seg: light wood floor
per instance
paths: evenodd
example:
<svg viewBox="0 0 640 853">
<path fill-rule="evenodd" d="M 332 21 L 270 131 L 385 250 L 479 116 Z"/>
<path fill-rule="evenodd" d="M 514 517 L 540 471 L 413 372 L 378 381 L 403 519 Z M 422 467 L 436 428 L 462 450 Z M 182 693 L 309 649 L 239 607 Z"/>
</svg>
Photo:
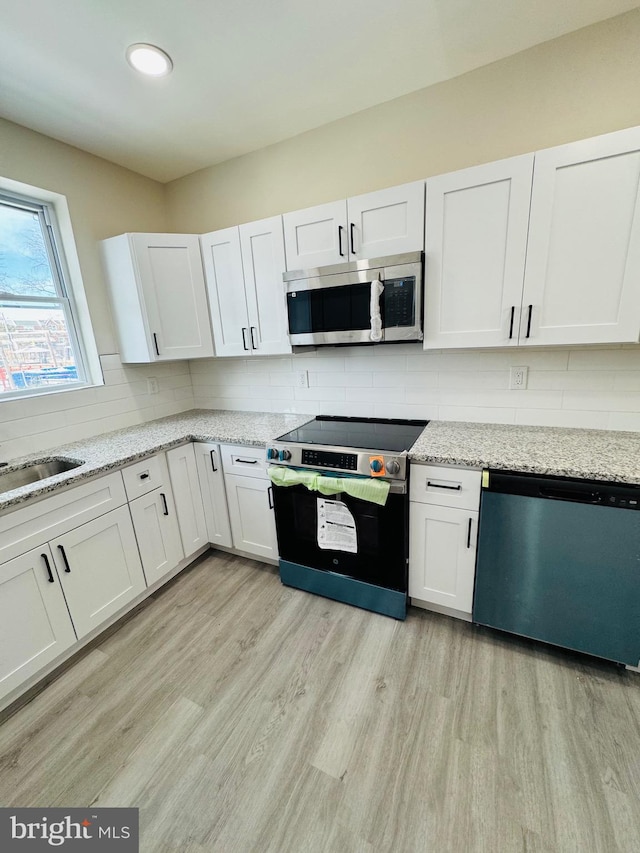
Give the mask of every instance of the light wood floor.
<svg viewBox="0 0 640 853">
<path fill-rule="evenodd" d="M 253 853 L 423 853 L 515 852 L 638 853 L 640 844 L 640 676 L 413 608 L 405 624 L 281 586 L 275 570 L 238 557 L 209 556 L 177 579 L 0 728 L 0 804 L 22 806 L 140 806 L 143 853 Z"/>
</svg>

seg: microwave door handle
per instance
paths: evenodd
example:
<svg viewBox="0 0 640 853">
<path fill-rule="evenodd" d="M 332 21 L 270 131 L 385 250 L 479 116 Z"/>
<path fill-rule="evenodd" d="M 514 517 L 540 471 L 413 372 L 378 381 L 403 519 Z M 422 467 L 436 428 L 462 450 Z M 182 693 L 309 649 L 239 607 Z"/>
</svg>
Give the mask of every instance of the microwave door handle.
<svg viewBox="0 0 640 853">
<path fill-rule="evenodd" d="M 380 306 L 380 297 L 384 289 L 384 285 L 378 274 L 378 278 L 371 282 L 370 307 L 370 338 L 373 342 L 377 342 L 381 341 L 383 336 L 382 327 L 382 322 Z"/>
</svg>

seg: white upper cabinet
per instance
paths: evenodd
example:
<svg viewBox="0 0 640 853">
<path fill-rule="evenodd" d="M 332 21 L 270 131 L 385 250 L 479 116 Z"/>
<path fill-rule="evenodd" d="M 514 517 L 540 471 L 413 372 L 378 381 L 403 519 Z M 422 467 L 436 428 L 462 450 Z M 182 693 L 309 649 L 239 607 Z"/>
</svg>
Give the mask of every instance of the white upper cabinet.
<svg viewBox="0 0 640 853">
<path fill-rule="evenodd" d="M 148 362 L 213 356 L 213 345 L 198 236 L 188 234 L 152 234 L 136 233 L 117 236 L 101 242 L 109 286 L 112 306 L 120 342 L 120 353 L 123 362 Z"/>
<path fill-rule="evenodd" d="M 640 330 L 640 223 L 639 200 L 640 170 L 640 127 L 536 152 L 520 338 L 520 344 L 574 344 L 620 342 L 637 342 Z"/>
<path fill-rule="evenodd" d="M 347 213 L 346 200 L 340 200 L 289 213 L 283 215 L 287 270 L 305 270 L 348 261 Z"/>
<path fill-rule="evenodd" d="M 424 347 L 429 348 L 499 346 L 517 343 L 524 272 L 534 154 L 528 154 L 427 179 L 426 203 Z"/>
<path fill-rule="evenodd" d="M 291 353 L 291 347 L 288 339 L 285 291 L 282 275 L 286 268 L 282 218 L 278 216 L 242 225 L 239 228 L 249 326 L 251 351 L 264 355 Z"/>
<path fill-rule="evenodd" d="M 419 181 L 289 213 L 283 215 L 287 266 L 288 270 L 305 270 L 336 263 L 381 257 L 423 250 L 424 233 L 424 181 Z"/>
<path fill-rule="evenodd" d="M 287 335 L 286 308 L 282 275 L 285 270 L 283 233 L 281 216 L 209 233 L 200 237 L 217 356 L 264 355 L 290 353 L 291 349 Z"/>
<path fill-rule="evenodd" d="M 347 204 L 349 239 L 349 260 L 368 259 L 423 250 L 424 230 L 425 188 L 424 180 L 369 193 L 348 199 Z"/>
</svg>

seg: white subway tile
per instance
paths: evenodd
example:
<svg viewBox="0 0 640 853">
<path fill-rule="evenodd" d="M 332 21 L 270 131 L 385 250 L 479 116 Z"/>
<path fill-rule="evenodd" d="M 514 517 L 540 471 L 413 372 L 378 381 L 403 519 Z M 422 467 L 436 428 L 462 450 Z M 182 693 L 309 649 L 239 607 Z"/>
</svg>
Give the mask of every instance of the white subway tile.
<svg viewBox="0 0 640 853">
<path fill-rule="evenodd" d="M 507 370 L 479 371 L 442 371 L 437 374 L 439 387 L 450 390 L 463 388 L 472 389 L 478 388 L 504 390 L 508 389 L 509 379 L 509 374 Z M 418 373 L 410 375 L 419 375 L 432 376 L 432 373 Z"/>
<path fill-rule="evenodd" d="M 617 412 L 640 412 L 640 392 L 582 392 L 564 391 L 562 408 L 566 409 Z"/>
<path fill-rule="evenodd" d="M 376 374 L 383 371 L 405 371 L 407 361 L 406 356 L 384 355 L 374 359 L 360 356 L 354 357 L 347 362 L 349 371 L 375 371 Z"/>
<path fill-rule="evenodd" d="M 427 404 L 412 404 L 394 403 L 387 405 L 381 402 L 374 404 L 374 416 L 386 418 L 399 418 L 425 420 L 437 419 L 439 414 L 439 410 L 437 406 L 431 406 Z"/>
<path fill-rule="evenodd" d="M 318 404 L 318 414 L 325 414 L 346 417 L 374 417 L 374 405 L 370 403 L 360 402 L 354 402 L 336 403 L 324 401 Z"/>
<path fill-rule="evenodd" d="M 573 350 L 569 352 L 569 370 L 640 370 L 640 347 L 629 349 L 618 348 L 614 349 L 602 349 L 596 347 L 587 349 Z"/>
<path fill-rule="evenodd" d="M 528 375 L 527 390 L 589 390 L 593 391 L 611 389 L 614 385 L 616 373 L 608 371 L 579 370 L 567 371 L 545 371 L 531 370 Z"/>
<path fill-rule="evenodd" d="M 346 393 L 344 388 L 332 388 L 310 387 L 308 388 L 294 388 L 294 393 L 295 399 L 302 401 L 311 400 L 328 402 L 337 401 L 344 401 L 346 398 Z"/>
<path fill-rule="evenodd" d="M 601 429 L 607 428 L 608 414 L 604 412 L 584 411 L 579 412 L 556 409 L 547 410 L 541 409 L 530 409 L 526 410 L 517 410 L 516 415 L 516 424 L 539 426 L 552 426 L 568 428 L 578 428 Z"/>
<path fill-rule="evenodd" d="M 608 425 L 608 429 L 627 431 L 640 432 L 640 413 L 636 412 L 611 412 L 609 416 Z"/>
<path fill-rule="evenodd" d="M 514 408 L 502 407 L 458 406 L 440 406 L 439 411 L 439 419 L 447 421 L 465 421 L 481 423 L 514 423 L 516 413 Z"/>
<path fill-rule="evenodd" d="M 347 389 L 346 398 L 348 402 L 358 402 L 385 403 L 389 404 L 398 403 L 404 403 L 406 391 L 403 387 L 386 387 L 382 388 L 376 387 L 368 388 L 351 388 Z"/>
<path fill-rule="evenodd" d="M 313 385 L 320 387 L 346 387 L 350 388 L 357 387 L 370 387 L 373 383 L 373 374 L 370 372 L 355 372 L 350 371 L 344 372 L 310 374 L 310 381 L 312 374 L 314 378 Z"/>
</svg>

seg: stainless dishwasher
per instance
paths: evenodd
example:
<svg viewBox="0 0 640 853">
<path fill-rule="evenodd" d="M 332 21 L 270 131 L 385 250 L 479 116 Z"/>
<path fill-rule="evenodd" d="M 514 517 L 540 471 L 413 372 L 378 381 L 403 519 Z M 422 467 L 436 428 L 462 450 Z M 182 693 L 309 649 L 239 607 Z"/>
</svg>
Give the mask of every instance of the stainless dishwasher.
<svg viewBox="0 0 640 853">
<path fill-rule="evenodd" d="M 640 486 L 493 471 L 483 471 L 473 620 L 477 623 L 632 666 L 638 667 L 640 659 Z"/>
</svg>

